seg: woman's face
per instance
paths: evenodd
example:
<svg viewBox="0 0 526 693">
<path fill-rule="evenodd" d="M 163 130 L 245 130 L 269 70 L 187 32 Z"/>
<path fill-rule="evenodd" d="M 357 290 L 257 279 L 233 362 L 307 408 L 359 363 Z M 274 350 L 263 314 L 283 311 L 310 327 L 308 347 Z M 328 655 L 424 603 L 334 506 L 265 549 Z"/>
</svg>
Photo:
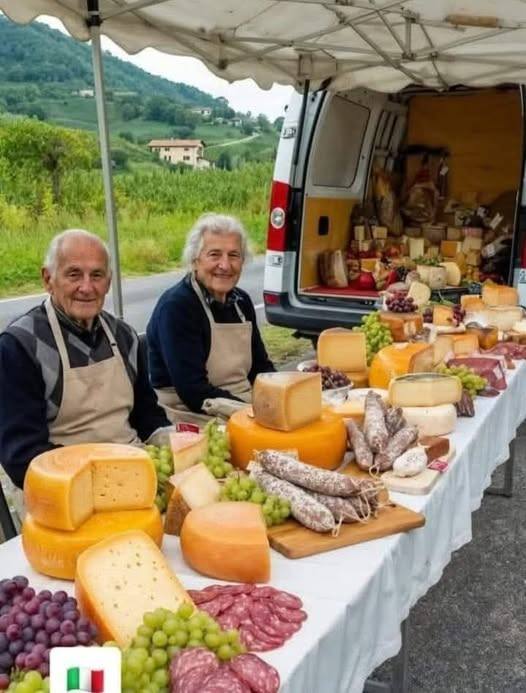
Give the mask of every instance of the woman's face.
<svg viewBox="0 0 526 693">
<path fill-rule="evenodd" d="M 224 302 L 227 294 L 235 287 L 239 279 L 243 264 L 241 248 L 241 239 L 237 233 L 217 234 L 206 231 L 203 236 L 203 247 L 194 265 L 197 278 L 217 300 Z"/>
</svg>

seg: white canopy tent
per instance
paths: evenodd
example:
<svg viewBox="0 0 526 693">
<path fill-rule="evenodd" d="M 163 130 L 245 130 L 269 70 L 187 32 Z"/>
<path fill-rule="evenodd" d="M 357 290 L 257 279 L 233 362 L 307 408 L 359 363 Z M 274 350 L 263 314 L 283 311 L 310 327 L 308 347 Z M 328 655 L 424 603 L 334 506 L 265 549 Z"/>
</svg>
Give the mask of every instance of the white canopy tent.
<svg viewBox="0 0 526 693">
<path fill-rule="evenodd" d="M 301 88 L 307 80 L 311 88 L 325 87 L 336 90 L 364 86 L 381 91 L 394 92 L 411 83 L 444 89 L 454 85 L 489 86 L 505 82 L 526 83 L 526 0 L 331 0 L 324 2 L 317 0 L 0 0 L 0 9 L 15 22 L 26 23 L 41 15 L 58 17 L 72 36 L 79 40 L 92 42 L 95 86 L 106 200 L 106 212 L 114 275 L 114 304 L 116 314 L 123 315 L 117 235 L 111 179 L 111 166 L 104 94 L 100 34 L 105 34 L 128 53 L 136 53 L 149 46 L 166 53 L 199 58 L 218 76 L 231 81 L 251 77 L 261 88 L 269 88 L 273 83 L 288 84 Z"/>
</svg>

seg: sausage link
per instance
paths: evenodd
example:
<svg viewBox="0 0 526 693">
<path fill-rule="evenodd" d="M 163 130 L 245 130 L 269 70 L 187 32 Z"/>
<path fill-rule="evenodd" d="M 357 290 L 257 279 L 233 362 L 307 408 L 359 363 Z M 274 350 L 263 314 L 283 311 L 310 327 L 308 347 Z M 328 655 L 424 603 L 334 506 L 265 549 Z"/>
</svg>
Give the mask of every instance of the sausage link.
<svg viewBox="0 0 526 693">
<path fill-rule="evenodd" d="M 343 474 L 318 468 L 300 461 L 282 452 L 271 450 L 264 450 L 256 454 L 256 459 L 268 473 L 309 490 L 332 496 L 347 496 L 359 494 L 360 490 L 358 480 Z"/>
<path fill-rule="evenodd" d="M 369 519 L 376 506 L 370 500 L 369 503 L 361 496 L 357 497 L 341 498 L 313 492 L 310 494 L 319 502 L 326 506 L 332 513 L 337 522 L 341 521 L 345 523 L 350 523 L 357 522 L 363 519 Z"/>
<path fill-rule="evenodd" d="M 326 507 L 317 501 L 305 491 L 287 481 L 277 478 L 265 471 L 259 463 L 255 462 L 250 465 L 250 476 L 269 494 L 275 495 L 289 501 L 293 517 L 304 526 L 316 532 L 326 532 L 333 531 L 336 527 L 333 515 Z"/>
<path fill-rule="evenodd" d="M 373 464 L 373 454 L 366 441 L 363 433 L 352 419 L 346 419 L 345 422 L 350 443 L 355 455 L 356 462 L 359 468 L 367 472 Z"/>
<path fill-rule="evenodd" d="M 390 408 L 387 410 L 385 419 L 388 432 L 392 436 L 403 426 L 405 422 L 402 409 L 403 408 L 398 407 L 394 408 Z"/>
<path fill-rule="evenodd" d="M 415 426 L 405 426 L 398 431 L 390 440 L 387 447 L 384 452 L 377 454 L 374 461 L 374 466 L 381 471 L 385 471 L 391 468 L 395 460 L 413 444 L 418 439 L 418 428 Z"/>
<path fill-rule="evenodd" d="M 384 407 L 382 402 L 380 396 L 370 390 L 366 396 L 365 401 L 364 422 L 363 429 L 367 443 L 373 453 L 378 453 L 383 451 L 386 447 L 389 439 L 389 435 L 385 421 Z"/>
</svg>

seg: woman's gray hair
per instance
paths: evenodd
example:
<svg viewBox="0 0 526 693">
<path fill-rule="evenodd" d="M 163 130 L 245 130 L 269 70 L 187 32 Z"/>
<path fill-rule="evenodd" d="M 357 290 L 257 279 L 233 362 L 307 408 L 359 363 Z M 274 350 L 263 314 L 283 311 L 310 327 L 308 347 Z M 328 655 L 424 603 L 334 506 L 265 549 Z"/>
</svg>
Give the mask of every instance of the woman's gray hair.
<svg viewBox="0 0 526 693">
<path fill-rule="evenodd" d="M 205 232 L 221 235 L 226 234 L 237 234 L 240 240 L 241 256 L 243 262 L 249 261 L 251 258 L 246 231 L 240 221 L 234 217 L 220 214 L 205 214 L 199 218 L 187 236 L 185 246 L 182 253 L 182 258 L 185 265 L 190 269 L 202 250 L 204 242 L 203 239 Z"/>
<path fill-rule="evenodd" d="M 44 267 L 53 275 L 57 269 L 58 259 L 63 245 L 67 240 L 80 239 L 92 242 L 100 246 L 106 256 L 108 270 L 111 274 L 110 255 L 107 244 L 101 238 L 94 234 L 83 229 L 68 229 L 53 237 L 47 250 L 44 261 Z"/>
</svg>

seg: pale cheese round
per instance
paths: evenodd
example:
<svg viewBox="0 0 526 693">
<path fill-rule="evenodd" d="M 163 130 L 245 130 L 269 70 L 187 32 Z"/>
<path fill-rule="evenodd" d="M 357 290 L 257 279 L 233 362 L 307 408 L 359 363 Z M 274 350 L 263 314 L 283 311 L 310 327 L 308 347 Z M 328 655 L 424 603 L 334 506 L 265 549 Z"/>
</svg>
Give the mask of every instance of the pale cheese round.
<svg viewBox="0 0 526 693">
<path fill-rule="evenodd" d="M 408 424 L 417 426 L 419 431 L 419 437 L 430 436 L 442 436 L 451 433 L 455 430 L 457 418 L 456 407 L 452 404 L 443 404 L 429 407 L 403 407 L 402 409 L 405 419 Z"/>
</svg>

